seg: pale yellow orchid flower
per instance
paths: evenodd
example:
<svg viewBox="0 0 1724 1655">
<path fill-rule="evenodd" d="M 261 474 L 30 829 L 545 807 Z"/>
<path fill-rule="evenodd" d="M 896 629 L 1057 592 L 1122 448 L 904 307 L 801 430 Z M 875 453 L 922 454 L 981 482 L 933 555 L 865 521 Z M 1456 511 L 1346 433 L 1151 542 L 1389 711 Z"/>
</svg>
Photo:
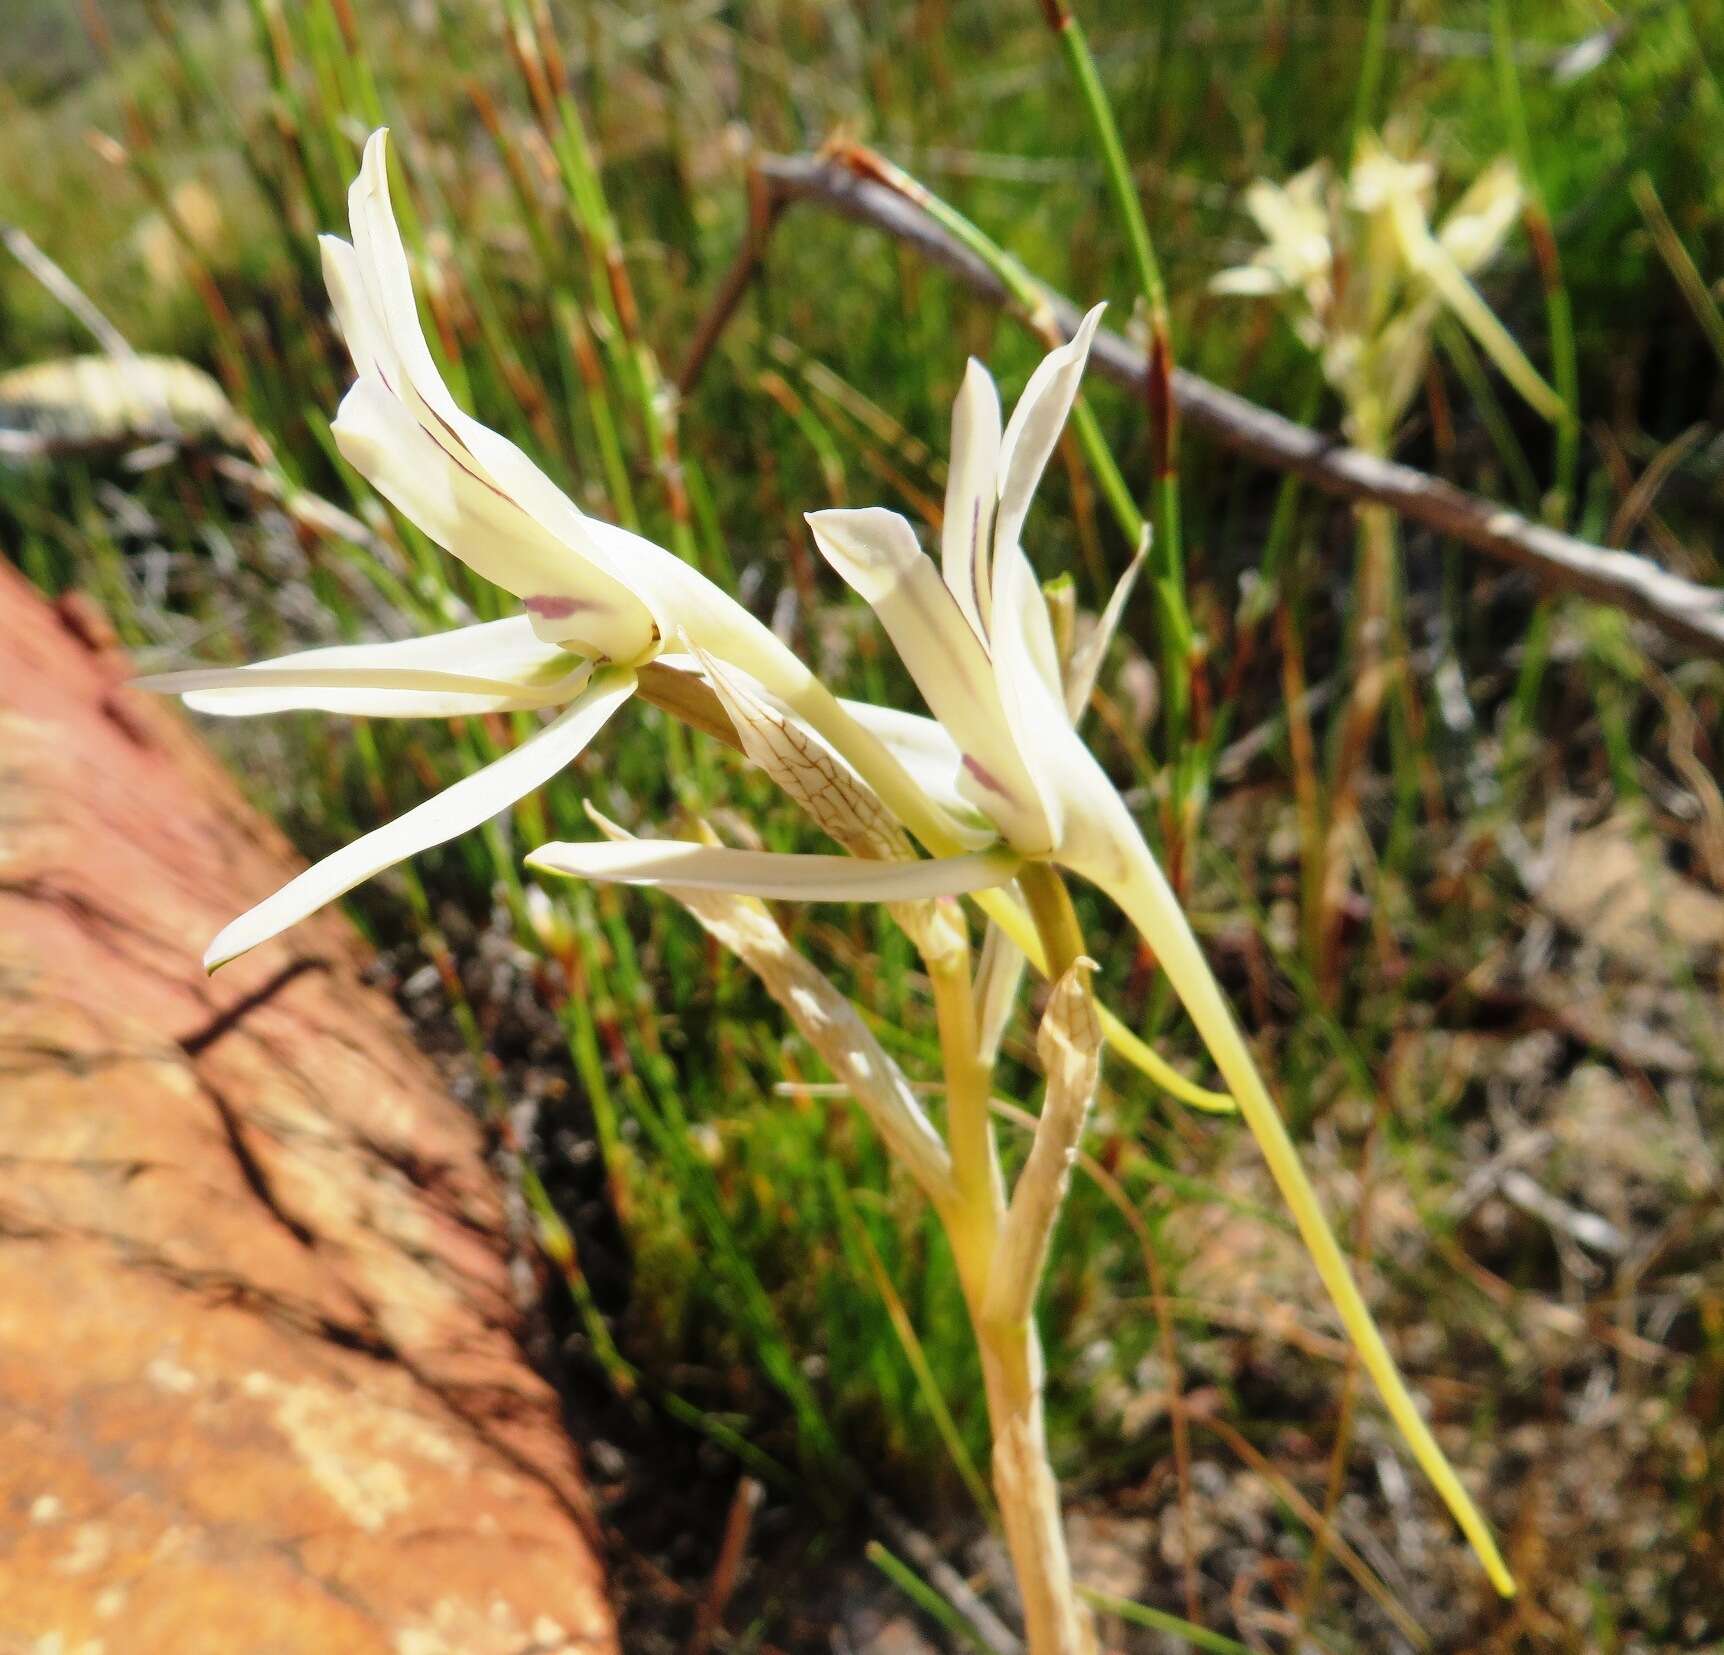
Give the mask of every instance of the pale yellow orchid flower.
<svg viewBox="0 0 1724 1655">
<path fill-rule="evenodd" d="M 1264 237 L 1264 244 L 1248 264 L 1222 272 L 1210 283 L 1213 291 L 1230 295 L 1271 297 L 1290 293 L 1302 295 L 1313 315 L 1327 314 L 1331 300 L 1334 263 L 1330 201 L 1333 179 L 1329 164 L 1321 161 L 1295 175 L 1283 185 L 1261 179 L 1248 186 L 1243 203 Z"/>
<path fill-rule="evenodd" d="M 1248 264 L 1220 272 L 1210 284 L 1218 294 L 1280 298 L 1297 335 L 1318 357 L 1346 406 L 1350 434 L 1373 450 L 1386 449 L 1391 428 L 1411 401 L 1428 363 L 1432 330 L 1443 309 L 1453 314 L 1525 400 L 1548 419 L 1564 417 L 1560 400 L 1468 279 L 1494 258 L 1521 215 L 1524 199 L 1517 172 L 1506 157 L 1490 163 L 1433 230 L 1431 216 L 1437 173 L 1428 159 L 1403 155 L 1377 135 L 1365 134 L 1344 182 L 1321 161 L 1281 185 L 1259 179 L 1246 192 L 1245 205 L 1265 239 Z"/>
<path fill-rule="evenodd" d="M 537 869 L 620 883 L 807 900 L 899 899 L 985 891 L 1017 878 L 1031 896 L 1036 869 L 1067 869 L 1106 891 L 1150 946 L 1212 1055 L 1262 1151 L 1337 1310 L 1397 1425 L 1502 1592 L 1514 1587 L 1492 1537 L 1424 1421 L 1370 1315 L 1269 1092 L 1175 895 L 1122 797 L 1071 723 L 1047 602 L 1020 543 L 1029 503 L 1071 408 L 1100 316 L 1100 306 L 1035 371 L 1003 432 L 994 382 L 980 363 L 971 362 L 954 410 L 950 475 L 939 565 L 923 552 L 909 523 L 888 509 L 822 511 L 808 518 L 818 546 L 831 565 L 874 609 L 945 735 L 951 788 L 996 834 L 994 848 L 920 863 L 770 854 L 679 841 L 550 844 L 527 859 Z"/>
</svg>

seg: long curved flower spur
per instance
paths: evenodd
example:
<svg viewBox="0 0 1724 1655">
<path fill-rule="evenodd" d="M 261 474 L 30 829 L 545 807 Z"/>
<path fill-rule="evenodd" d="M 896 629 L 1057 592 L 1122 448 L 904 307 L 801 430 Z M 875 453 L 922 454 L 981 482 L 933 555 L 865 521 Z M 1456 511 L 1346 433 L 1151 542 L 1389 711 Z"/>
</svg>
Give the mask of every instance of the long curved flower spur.
<svg viewBox="0 0 1724 1655">
<path fill-rule="evenodd" d="M 321 238 L 329 296 L 357 374 L 332 427 L 342 455 L 400 512 L 472 570 L 521 599 L 522 614 L 423 638 L 307 651 L 250 666 L 173 672 L 139 679 L 140 687 L 181 694 L 195 710 L 228 717 L 307 709 L 355 716 L 428 717 L 543 709 L 556 716 L 524 743 L 393 821 L 340 848 L 226 927 L 209 945 L 204 962 L 212 970 L 271 938 L 377 872 L 480 825 L 541 785 L 577 758 L 621 705 L 637 692 L 682 702 L 699 677 L 658 658 L 687 655 L 686 639 L 744 672 L 845 753 L 897 815 L 931 848 L 962 852 L 967 836 L 927 788 L 917 723 L 841 704 L 770 630 L 696 570 L 648 540 L 585 514 L 514 444 L 461 410 L 438 372 L 419 322 L 405 249 L 389 202 L 385 130 L 371 136 L 348 200 L 353 241 Z M 917 895 L 971 875 L 961 857 L 956 866 L 930 863 L 906 875 Z"/>
<path fill-rule="evenodd" d="M 1071 407 L 1101 313 L 1088 314 L 1073 339 L 1040 363 L 1003 432 L 997 391 L 984 366 L 972 360 L 956 403 L 940 567 L 921 551 L 909 522 L 885 509 L 821 511 L 808 518 L 819 548 L 836 571 L 873 607 L 944 733 L 955 791 L 995 834 L 996 854 L 909 864 L 754 852 L 681 842 L 573 843 L 549 845 L 527 859 L 539 869 L 622 883 L 806 900 L 887 899 L 968 888 L 984 898 L 1011 880 L 1046 891 L 1049 870 L 1068 870 L 1100 887 L 1116 902 L 1152 949 L 1234 1096 L 1293 1215 L 1319 1274 L 1395 1422 L 1502 1593 L 1514 1588 L 1491 1534 L 1426 1425 L 1370 1315 L 1272 1099 L 1177 899 L 1119 793 L 1076 731 L 1069 718 L 1048 606 L 1019 540 L 1030 501 Z M 905 882 L 918 871 L 928 885 L 912 891 Z M 953 869 L 950 881 L 932 875 L 944 860 Z"/>
</svg>

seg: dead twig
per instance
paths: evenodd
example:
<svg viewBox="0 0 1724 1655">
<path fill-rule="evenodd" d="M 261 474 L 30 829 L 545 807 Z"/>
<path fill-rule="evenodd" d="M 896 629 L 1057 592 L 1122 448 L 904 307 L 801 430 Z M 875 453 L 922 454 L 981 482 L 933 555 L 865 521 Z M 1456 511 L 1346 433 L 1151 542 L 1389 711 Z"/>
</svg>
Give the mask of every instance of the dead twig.
<svg viewBox="0 0 1724 1655">
<path fill-rule="evenodd" d="M 1590 544 L 1399 463 L 1373 456 L 1276 414 L 1189 372 L 1176 369 L 1173 389 L 1184 419 L 1228 447 L 1346 499 L 1380 502 L 1396 513 L 1523 570 L 1547 586 L 1576 593 L 1638 615 L 1693 649 L 1724 657 L 1724 592 L 1677 576 L 1642 555 Z M 886 233 L 953 274 L 979 296 L 1011 309 L 1009 296 L 996 274 L 906 196 L 875 180 L 858 176 L 837 161 L 815 156 L 765 156 L 756 163 L 749 236 L 700 329 L 677 383 L 684 394 L 692 387 L 764 256 L 772 228 L 788 206 L 807 201 Z M 1096 338 L 1092 359 L 1099 372 L 1141 398 L 1147 391 L 1147 363 L 1142 347 L 1104 329 Z M 1069 337 L 1081 312 L 1072 302 L 1048 289 L 1045 299 L 1059 328 Z"/>
<path fill-rule="evenodd" d="M 740 1575 L 755 1515 L 764 1493 L 763 1485 L 752 1476 L 744 1476 L 739 1482 L 727 1517 L 719 1554 L 707 1591 L 698 1608 L 695 1626 L 686 1648 L 687 1655 L 706 1655 L 714 1636 L 720 1629 Z"/>
</svg>

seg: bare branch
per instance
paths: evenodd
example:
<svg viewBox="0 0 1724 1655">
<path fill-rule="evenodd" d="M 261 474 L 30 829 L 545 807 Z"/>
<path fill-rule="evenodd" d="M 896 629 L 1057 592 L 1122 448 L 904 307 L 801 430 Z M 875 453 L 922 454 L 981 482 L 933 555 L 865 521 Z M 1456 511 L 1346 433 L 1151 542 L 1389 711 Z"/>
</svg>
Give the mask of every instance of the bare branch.
<svg viewBox="0 0 1724 1655">
<path fill-rule="evenodd" d="M 1397 462 L 1378 458 L 1280 416 L 1187 371 L 1175 370 L 1174 393 L 1183 418 L 1221 443 L 1278 470 L 1291 472 L 1342 498 L 1380 502 L 1401 515 L 1522 569 L 1547 586 L 1580 594 L 1640 616 L 1692 649 L 1724 656 L 1724 592 L 1677 576 L 1644 556 L 1590 544 Z M 700 347 L 679 379 L 688 390 L 765 249 L 766 233 L 785 207 L 808 201 L 888 234 L 947 270 L 983 298 L 1010 308 L 1009 296 L 996 274 L 908 198 L 874 179 L 859 177 L 833 159 L 765 156 L 757 163 L 766 204 L 757 199 L 748 242 L 700 336 Z M 1140 397 L 1147 391 L 1146 353 L 1128 340 L 1105 330 L 1096 337 L 1092 358 L 1098 371 Z M 1049 290 L 1046 298 L 1060 327 L 1069 338 L 1080 313 L 1076 304 Z"/>
</svg>

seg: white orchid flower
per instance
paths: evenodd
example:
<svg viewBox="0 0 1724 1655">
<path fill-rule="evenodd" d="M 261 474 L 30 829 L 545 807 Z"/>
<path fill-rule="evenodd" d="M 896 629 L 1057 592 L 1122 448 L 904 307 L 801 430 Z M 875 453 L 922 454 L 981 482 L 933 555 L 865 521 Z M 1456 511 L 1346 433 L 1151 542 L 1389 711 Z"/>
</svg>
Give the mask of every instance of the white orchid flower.
<svg viewBox="0 0 1724 1655">
<path fill-rule="evenodd" d="M 684 637 L 752 676 L 859 769 L 896 815 L 933 848 L 962 849 L 965 832 L 914 777 L 926 768 L 926 735 L 915 722 L 842 707 L 773 633 L 712 583 L 661 546 L 583 513 L 519 447 L 461 410 L 439 374 L 420 326 L 408 260 L 389 200 L 385 131 L 373 133 L 348 199 L 353 241 L 323 237 L 324 271 L 334 309 L 357 374 L 332 429 L 342 453 L 404 516 L 480 575 L 521 600 L 519 616 L 403 642 L 313 650 L 238 669 L 202 669 L 141 679 L 143 687 L 181 694 L 195 710 L 229 717 L 307 709 L 357 716 L 434 717 L 543 709 L 557 716 L 509 754 L 307 870 L 219 933 L 204 956 L 211 970 L 269 939 L 374 874 L 481 824 L 544 783 L 579 756 L 661 654 L 682 652 Z"/>
<path fill-rule="evenodd" d="M 1260 1146 L 1334 1303 L 1396 1423 L 1503 1591 L 1513 1586 L 1489 1532 L 1433 1438 L 1381 1339 L 1241 1033 L 1175 895 L 1120 794 L 1077 732 L 1069 714 L 1047 602 L 1019 541 L 1029 503 L 1072 406 L 1102 309 L 1086 315 L 1074 338 L 1040 363 L 1002 432 L 998 394 L 984 366 L 971 361 L 956 403 L 939 566 L 923 552 L 909 523 L 891 510 L 832 510 L 808 517 L 817 543 L 830 564 L 873 607 L 948 740 L 946 763 L 957 793 L 995 830 L 996 848 L 914 864 L 772 854 L 672 841 L 548 845 L 527 859 L 540 869 L 618 883 L 811 900 L 852 900 L 865 895 L 912 898 L 998 887 L 1044 863 L 1071 871 L 1106 891 L 1148 943 L 1211 1053 Z M 1010 909 L 995 901 L 987 912 L 1003 917 Z"/>
</svg>

